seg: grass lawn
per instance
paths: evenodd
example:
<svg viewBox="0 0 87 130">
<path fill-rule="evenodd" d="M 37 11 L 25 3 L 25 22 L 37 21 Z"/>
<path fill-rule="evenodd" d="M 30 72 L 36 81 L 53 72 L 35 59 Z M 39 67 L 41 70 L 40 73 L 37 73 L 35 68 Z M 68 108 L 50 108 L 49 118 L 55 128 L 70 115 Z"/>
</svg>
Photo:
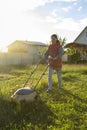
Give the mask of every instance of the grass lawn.
<svg viewBox="0 0 87 130">
<path fill-rule="evenodd" d="M 51 93 L 46 93 L 47 86 L 47 76 L 48 72 L 46 72 L 44 76 L 40 82 L 37 88 L 37 90 L 40 94 L 41 99 L 42 100 L 31 103 L 19 104 L 12 103 L 10 97 L 13 93 L 18 88 L 22 87 L 26 79 L 31 72 L 34 67 L 34 66 L 19 67 L 15 66 L 16 67 L 10 66 L 4 67 L 0 67 L 0 130 L 87 130 L 87 65 L 63 65 L 62 83 L 62 89 L 60 90 L 57 89 L 57 78 L 55 73 L 54 71 L 53 80 L 53 89 Z M 44 70 L 45 66 L 46 65 L 41 65 L 34 75 L 33 74 L 32 78 L 27 85 L 28 86 L 33 87 L 35 84 L 42 71 Z"/>
</svg>

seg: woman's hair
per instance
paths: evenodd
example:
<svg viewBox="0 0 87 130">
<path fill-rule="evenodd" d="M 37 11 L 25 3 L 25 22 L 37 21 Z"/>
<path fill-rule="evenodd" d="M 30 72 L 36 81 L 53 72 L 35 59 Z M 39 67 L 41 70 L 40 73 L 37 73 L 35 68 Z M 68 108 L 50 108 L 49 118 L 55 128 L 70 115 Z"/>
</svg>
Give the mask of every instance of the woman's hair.
<svg viewBox="0 0 87 130">
<path fill-rule="evenodd" d="M 57 39 L 57 43 L 60 44 L 60 40 L 59 42 L 57 34 L 53 34 L 52 33 L 51 38 L 54 37 Z"/>
<path fill-rule="evenodd" d="M 56 34 L 53 34 L 52 33 L 51 38 L 54 37 L 58 40 L 58 38 Z"/>
</svg>

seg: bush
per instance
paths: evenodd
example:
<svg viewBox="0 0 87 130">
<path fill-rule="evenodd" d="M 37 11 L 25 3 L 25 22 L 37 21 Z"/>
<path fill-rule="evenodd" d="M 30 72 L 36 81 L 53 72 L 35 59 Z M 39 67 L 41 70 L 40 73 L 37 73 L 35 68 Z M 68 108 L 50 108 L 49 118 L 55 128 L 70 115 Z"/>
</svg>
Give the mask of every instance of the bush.
<svg viewBox="0 0 87 130">
<path fill-rule="evenodd" d="M 70 62 L 73 63 L 79 63 L 77 62 L 81 60 L 81 54 L 78 52 L 74 53 L 74 54 L 70 56 Z"/>
</svg>

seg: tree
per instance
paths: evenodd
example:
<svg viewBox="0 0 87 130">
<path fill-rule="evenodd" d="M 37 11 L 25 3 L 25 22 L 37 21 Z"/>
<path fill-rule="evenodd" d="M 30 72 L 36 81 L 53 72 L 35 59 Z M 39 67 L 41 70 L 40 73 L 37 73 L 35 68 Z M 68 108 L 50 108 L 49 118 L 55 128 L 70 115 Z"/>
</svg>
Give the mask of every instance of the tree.
<svg viewBox="0 0 87 130">
<path fill-rule="evenodd" d="M 65 47 L 66 43 L 66 38 L 64 37 L 65 38 L 61 38 L 61 36 L 57 39 L 59 39 L 60 43 L 61 44 L 63 49 L 63 53 L 67 52 L 66 51 L 64 47 Z"/>
<path fill-rule="evenodd" d="M 73 63 L 77 63 L 81 60 L 81 56 L 80 52 L 76 51 L 75 53 L 71 55 L 71 62 Z"/>
<path fill-rule="evenodd" d="M 66 54 L 72 55 L 76 52 L 74 48 L 67 48 L 66 50 Z"/>
<path fill-rule="evenodd" d="M 58 38 L 63 48 L 64 48 L 64 47 L 66 43 L 66 38 L 64 37 L 65 38 L 61 38 L 61 36 Z"/>
</svg>

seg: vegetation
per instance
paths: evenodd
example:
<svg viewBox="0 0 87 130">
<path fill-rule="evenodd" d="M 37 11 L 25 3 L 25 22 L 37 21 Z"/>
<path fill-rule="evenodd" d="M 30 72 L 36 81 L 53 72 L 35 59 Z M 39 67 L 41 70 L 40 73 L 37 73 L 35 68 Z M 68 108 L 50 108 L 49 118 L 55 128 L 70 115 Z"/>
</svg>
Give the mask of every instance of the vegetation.
<svg viewBox="0 0 87 130">
<path fill-rule="evenodd" d="M 62 89 L 60 90 L 57 89 L 57 80 L 56 75 L 54 72 L 53 79 L 53 88 L 52 92 L 48 93 L 46 93 L 47 85 L 47 71 L 43 78 L 40 82 L 37 88 L 38 93 L 39 92 L 41 100 L 31 103 L 23 103 L 18 104 L 11 102 L 10 96 L 12 95 L 14 91 L 23 86 L 24 82 L 35 66 L 25 66 L 27 67 L 21 66 L 14 66 L 16 67 L 11 66 L 3 67 L 5 66 L 0 67 L 0 130 L 87 130 L 87 66 L 85 65 L 63 65 L 63 74 L 62 76 L 63 80 Z M 32 77 L 31 81 L 26 85 L 32 87 L 35 85 L 38 78 L 45 67 L 45 65 L 40 65 L 36 72 Z"/>
<path fill-rule="evenodd" d="M 63 49 L 66 44 L 66 38 L 65 37 L 63 38 L 60 37 L 58 38 L 60 42 L 60 44 L 61 42 Z"/>
<path fill-rule="evenodd" d="M 77 52 L 72 55 L 71 56 L 71 63 L 78 63 L 81 59 L 81 54 L 78 52 Z"/>
</svg>

